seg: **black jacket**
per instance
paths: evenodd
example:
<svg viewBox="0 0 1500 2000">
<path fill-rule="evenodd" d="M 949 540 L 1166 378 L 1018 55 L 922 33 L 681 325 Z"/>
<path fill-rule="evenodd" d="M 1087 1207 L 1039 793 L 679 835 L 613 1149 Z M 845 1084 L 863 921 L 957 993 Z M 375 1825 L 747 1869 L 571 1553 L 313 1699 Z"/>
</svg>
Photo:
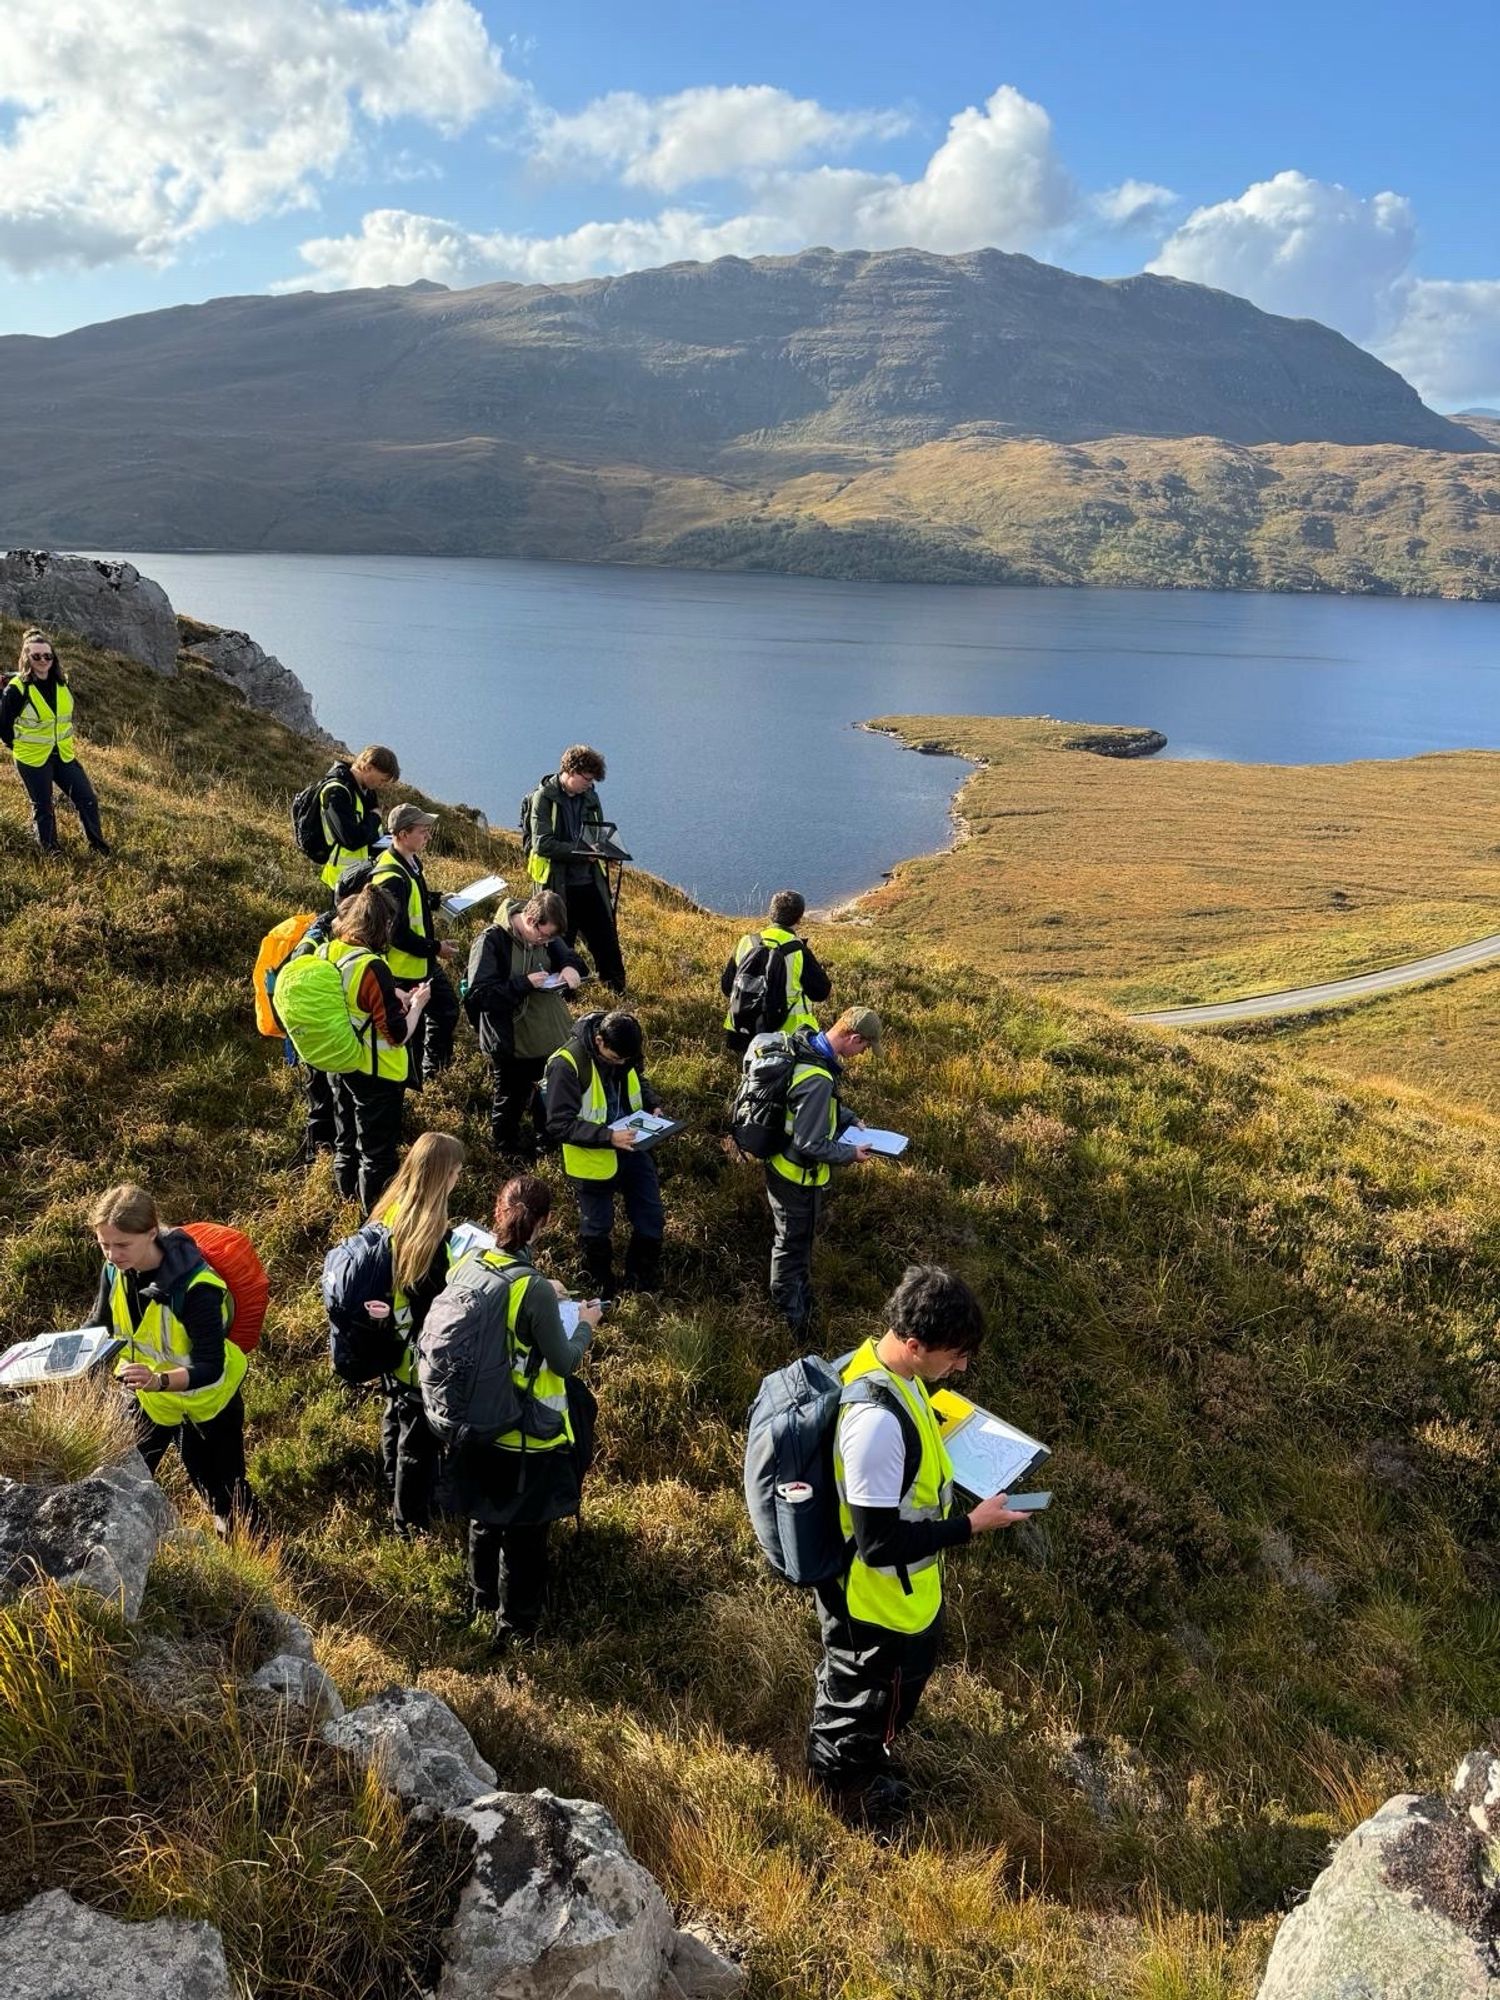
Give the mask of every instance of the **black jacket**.
<svg viewBox="0 0 1500 2000">
<path fill-rule="evenodd" d="M 382 852 L 376 861 L 376 868 L 400 866 L 401 878 L 384 872 L 376 884 L 394 911 L 391 944 L 398 950 L 423 960 L 429 974 L 442 960 L 434 920 L 441 897 L 427 886 L 420 859 L 402 855 L 394 847 Z M 412 880 L 418 884 L 426 914 L 426 933 L 415 932 L 410 921 L 409 884 Z"/>
<path fill-rule="evenodd" d="M 602 864 L 573 855 L 579 841 L 596 842 L 604 821 L 597 790 L 592 786 L 576 797 L 563 789 L 556 774 L 549 774 L 541 780 L 531 800 L 531 849 L 550 863 L 548 886 L 565 891 L 567 884 L 579 884 L 604 878 Z"/>
<path fill-rule="evenodd" d="M 351 765 L 345 760 L 336 760 L 319 786 L 319 806 L 335 845 L 344 850 L 368 850 L 381 835 L 382 829 L 376 796 L 355 779 Z"/>
<path fill-rule="evenodd" d="M 500 919 L 485 928 L 472 945 L 466 971 L 465 1011 L 477 1031 L 480 1048 L 488 1056 L 513 1054 L 516 1014 L 534 992 L 524 972 L 512 973 L 512 936 L 507 923 L 516 905 L 503 906 Z M 548 962 L 554 972 L 572 965 L 585 979 L 590 976 L 586 963 L 559 937 L 549 941 L 545 948 Z"/>
<path fill-rule="evenodd" d="M 0 742 L 7 748 L 13 748 L 15 724 L 27 699 L 30 688 L 34 687 L 47 705 L 56 711 L 55 687 L 57 678 L 56 667 L 45 680 L 16 676 L 6 681 L 0 696 Z"/>
<path fill-rule="evenodd" d="M 579 1019 L 566 1048 L 572 1051 L 577 1064 L 566 1061 L 562 1050 L 549 1061 L 542 1083 L 547 1114 L 546 1135 L 550 1143 L 589 1146 L 608 1145 L 606 1123 L 630 1109 L 623 1099 L 626 1066 L 605 1064 L 599 1065 L 607 1100 L 606 1121 L 602 1124 L 582 1118 L 583 1096 L 595 1066 L 595 1033 L 604 1016 L 602 1009 Z M 660 1101 L 642 1070 L 638 1069 L 643 1108 L 654 1111 Z"/>
<path fill-rule="evenodd" d="M 132 1321 L 138 1326 L 142 1312 L 152 1303 L 170 1300 L 190 1342 L 187 1390 L 202 1388 L 220 1379 L 225 1365 L 225 1294 L 216 1286 L 196 1286 L 185 1290 L 188 1280 L 207 1262 L 187 1232 L 175 1229 L 159 1233 L 164 1260 L 153 1273 L 123 1273 Z M 113 1325 L 110 1308 L 112 1267 L 106 1264 L 101 1274 L 88 1327 L 109 1328 Z"/>
</svg>

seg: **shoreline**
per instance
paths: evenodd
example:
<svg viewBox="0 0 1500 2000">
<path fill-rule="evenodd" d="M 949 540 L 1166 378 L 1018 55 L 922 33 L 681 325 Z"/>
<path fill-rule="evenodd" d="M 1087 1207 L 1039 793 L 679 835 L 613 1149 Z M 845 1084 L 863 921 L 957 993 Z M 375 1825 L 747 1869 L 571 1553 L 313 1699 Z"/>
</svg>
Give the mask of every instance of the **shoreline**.
<svg viewBox="0 0 1500 2000">
<path fill-rule="evenodd" d="M 849 926 L 872 926 L 876 918 L 860 908 L 868 898 L 889 885 L 903 869 L 921 861 L 940 860 L 961 850 L 972 838 L 972 824 L 963 809 L 965 795 L 976 780 L 992 766 L 990 758 L 969 756 L 937 738 L 910 742 L 897 728 L 862 719 L 851 726 L 865 733 L 881 736 L 913 754 L 954 757 L 970 766 L 954 792 L 949 804 L 950 838 L 943 846 L 903 857 L 882 873 L 879 881 L 836 904 L 808 911 L 806 921 Z M 1062 748 L 1119 761 L 1155 757 L 1168 746 L 1169 738 L 1157 729 L 1130 725 L 1060 724 L 1081 732 Z M 1047 714 L 981 719 L 1059 725 L 1059 719 Z"/>
</svg>

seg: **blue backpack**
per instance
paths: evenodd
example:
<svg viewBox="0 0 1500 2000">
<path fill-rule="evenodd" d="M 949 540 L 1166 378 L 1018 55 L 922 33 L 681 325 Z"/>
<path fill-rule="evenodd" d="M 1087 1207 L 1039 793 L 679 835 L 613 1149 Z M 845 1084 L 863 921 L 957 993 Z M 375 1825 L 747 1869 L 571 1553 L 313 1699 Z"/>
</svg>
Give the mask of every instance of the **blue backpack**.
<svg viewBox="0 0 1500 2000">
<path fill-rule="evenodd" d="M 329 1350 L 333 1373 L 349 1385 L 358 1385 L 394 1371 L 405 1356 L 406 1338 L 396 1325 L 393 1301 L 394 1281 L 389 1231 L 379 1223 L 367 1223 L 328 1251 L 322 1272 L 322 1298 L 329 1322 Z M 364 1311 L 370 1301 L 384 1301 L 393 1311 L 377 1320 Z"/>
<path fill-rule="evenodd" d="M 878 1378 L 863 1376 L 846 1385 L 840 1378 L 852 1355 L 831 1362 L 811 1355 L 765 1375 L 749 1412 L 744 1467 L 744 1491 L 751 1522 L 766 1561 L 777 1577 L 796 1586 L 811 1587 L 845 1574 L 852 1549 L 841 1532 L 833 1460 L 834 1430 L 841 1407 L 872 1401 L 892 1410 L 901 1422 L 906 1449 L 905 1483 L 909 1485 L 920 1462 L 921 1443 L 908 1410 Z"/>
</svg>

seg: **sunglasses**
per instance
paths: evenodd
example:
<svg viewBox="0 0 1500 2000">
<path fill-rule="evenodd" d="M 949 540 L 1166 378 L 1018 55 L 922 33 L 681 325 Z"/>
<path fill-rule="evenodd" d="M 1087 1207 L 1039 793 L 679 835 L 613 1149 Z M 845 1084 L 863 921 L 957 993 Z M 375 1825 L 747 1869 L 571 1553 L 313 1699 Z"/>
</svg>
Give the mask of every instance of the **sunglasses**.
<svg viewBox="0 0 1500 2000">
<path fill-rule="evenodd" d="M 30 650 L 27 655 L 28 659 L 39 661 L 50 661 L 55 657 L 50 650 Z"/>
</svg>

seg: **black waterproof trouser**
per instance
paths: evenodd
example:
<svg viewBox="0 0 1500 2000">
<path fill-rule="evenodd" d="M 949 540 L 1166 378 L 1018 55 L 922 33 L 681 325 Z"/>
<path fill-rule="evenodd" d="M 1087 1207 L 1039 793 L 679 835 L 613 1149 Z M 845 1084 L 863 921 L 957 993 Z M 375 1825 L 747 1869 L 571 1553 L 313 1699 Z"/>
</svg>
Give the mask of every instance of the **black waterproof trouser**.
<svg viewBox="0 0 1500 2000">
<path fill-rule="evenodd" d="M 335 1079 L 327 1072 L 299 1063 L 297 1067 L 307 1105 L 304 1129 L 304 1150 L 309 1157 L 320 1151 L 332 1151 L 336 1135 L 336 1100 Z"/>
<path fill-rule="evenodd" d="M 626 1289 L 652 1293 L 658 1288 L 665 1218 L 654 1155 L 625 1149 L 616 1153 L 616 1174 L 602 1182 L 569 1178 L 579 1203 L 581 1254 L 589 1280 L 602 1298 L 614 1296 L 611 1232 L 614 1220 L 616 1194 L 620 1196 L 632 1231 L 626 1251 L 624 1283 Z"/>
<path fill-rule="evenodd" d="M 499 1613 L 510 1628 L 521 1635 L 534 1634 L 543 1616 L 549 1572 L 547 1558 L 549 1524 L 497 1526 L 470 1520 L 468 1538 L 468 1560 L 473 1609 L 476 1615 Z"/>
<path fill-rule="evenodd" d="M 546 1113 L 539 1087 L 548 1058 L 496 1053 L 490 1056 L 492 1079 L 491 1135 L 495 1151 L 505 1154 L 540 1153 L 545 1133 Z M 522 1124 L 529 1112 L 532 1130 L 523 1141 Z"/>
<path fill-rule="evenodd" d="M 335 1076 L 334 1175 L 339 1191 L 347 1199 L 356 1199 L 368 1215 L 397 1172 L 404 1084 L 362 1072 Z"/>
<path fill-rule="evenodd" d="M 430 995 L 416 1030 L 407 1043 L 411 1086 L 418 1088 L 452 1066 L 455 1037 L 460 1011 L 457 995 L 449 976 L 441 966 L 434 966 L 430 974 Z M 408 993 L 421 980 L 397 980 L 397 992 Z"/>
<path fill-rule="evenodd" d="M 45 851 L 57 851 L 59 845 L 53 803 L 54 786 L 63 792 L 76 809 L 86 840 L 92 848 L 103 851 L 105 847 L 96 795 L 81 763 L 77 759 L 63 760 L 54 750 L 43 765 L 30 765 L 17 761 L 16 767 L 30 799 L 32 832 L 38 846 Z"/>
<path fill-rule="evenodd" d="M 188 1419 L 175 1426 L 156 1424 L 136 1401 L 139 1451 L 153 1475 L 166 1452 L 176 1444 L 191 1484 L 210 1508 L 222 1529 L 235 1517 L 251 1527 L 258 1522 L 258 1508 L 247 1480 L 244 1440 L 244 1410 L 242 1397 L 238 1389 L 217 1416 L 198 1422 Z"/>
<path fill-rule="evenodd" d="M 823 1189 L 793 1183 L 768 1163 L 765 1170 L 766 1189 L 773 1222 L 773 1238 L 770 1258 L 769 1289 L 771 1300 L 795 1333 L 808 1329 L 814 1310 L 812 1267 L 814 1240 L 821 1212 Z"/>
<path fill-rule="evenodd" d="M 382 1470 L 392 1495 L 394 1525 L 399 1533 L 424 1529 L 430 1524 L 439 1459 L 439 1443 L 426 1421 L 419 1391 L 412 1385 L 386 1381 L 381 1441 Z"/>
<path fill-rule="evenodd" d="M 596 974 L 616 995 L 623 995 L 625 988 L 625 970 L 619 944 L 615 917 L 608 892 L 602 881 L 596 876 L 588 881 L 568 884 L 561 890 L 569 913 L 563 941 L 572 948 L 581 933 Z"/>
<path fill-rule="evenodd" d="M 940 1649 L 943 1622 L 942 1611 L 925 1631 L 915 1634 L 891 1631 L 849 1617 L 842 1581 L 835 1581 L 815 1589 L 824 1650 L 816 1678 L 814 1705 L 807 1742 L 809 1772 L 838 1792 L 857 1793 L 888 1772 L 891 1743 L 912 1720 Z"/>
</svg>

